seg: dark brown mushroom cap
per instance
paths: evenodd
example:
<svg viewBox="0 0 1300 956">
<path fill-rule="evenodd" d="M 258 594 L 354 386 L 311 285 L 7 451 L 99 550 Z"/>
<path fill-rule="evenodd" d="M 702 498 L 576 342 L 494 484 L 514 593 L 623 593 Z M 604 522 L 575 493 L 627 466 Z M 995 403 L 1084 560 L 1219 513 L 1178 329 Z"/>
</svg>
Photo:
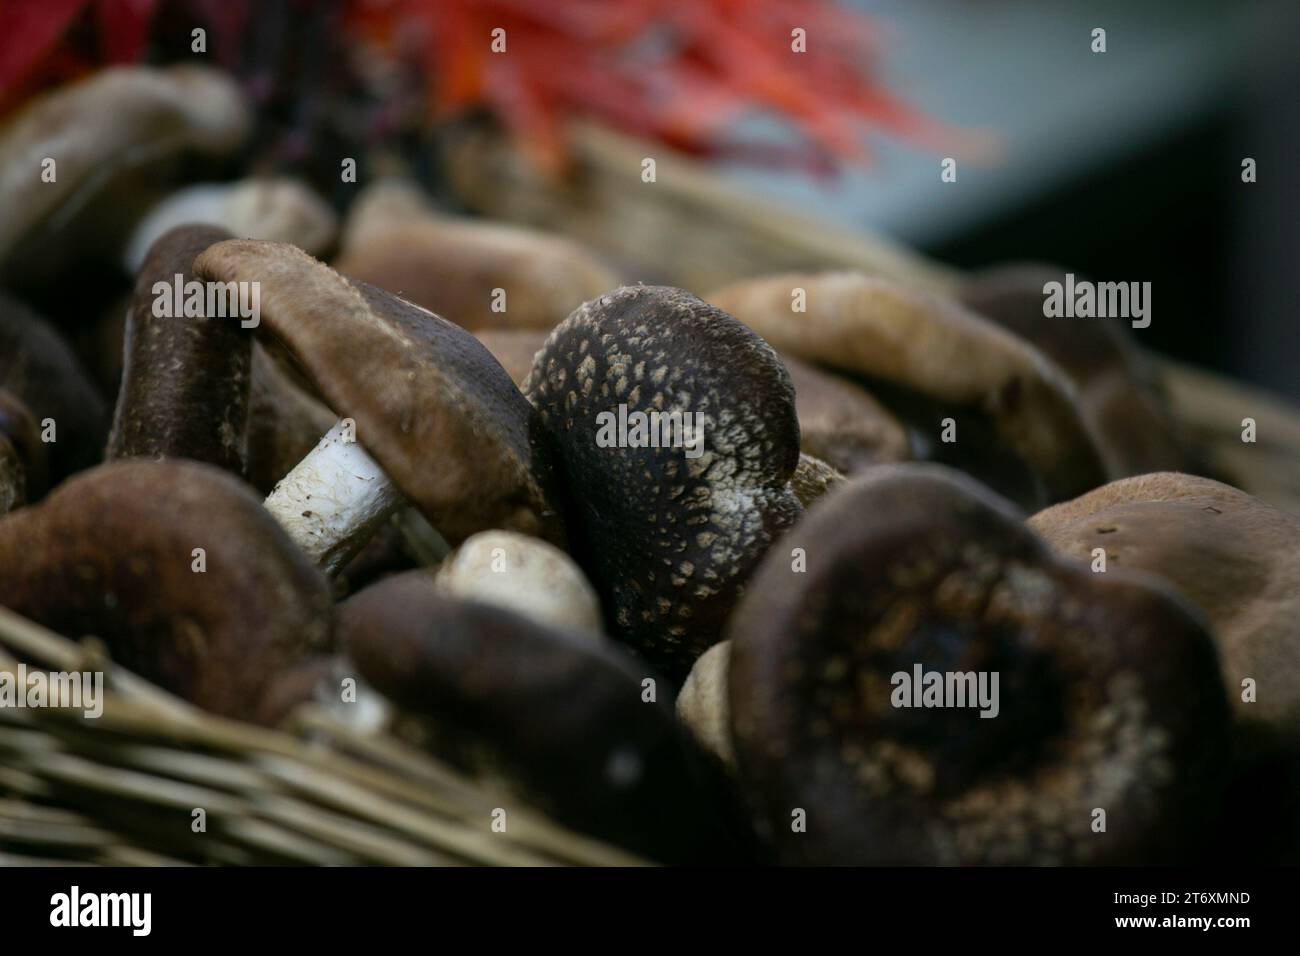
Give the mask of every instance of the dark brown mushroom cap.
<svg viewBox="0 0 1300 956">
<path fill-rule="evenodd" d="M 852 272 L 771 276 L 743 281 L 713 293 L 707 299 L 743 321 L 784 354 L 896 385 L 955 407 L 975 407 L 990 419 L 1000 438 L 1041 480 L 1050 501 L 1072 497 L 1103 483 L 1107 478 L 1094 436 L 1083 419 L 1075 391 L 1065 374 L 1037 349 L 954 302 L 882 279 Z M 792 291 L 804 289 L 806 312 L 792 311 Z"/>
<path fill-rule="evenodd" d="M 732 647 L 729 687 L 734 739 L 743 785 L 781 858 L 790 862 L 875 864 L 1086 863 L 1167 861 L 1193 850 L 1202 815 L 1214 813 L 1229 716 L 1212 639 L 1195 616 L 1154 578 L 1120 572 L 1102 575 L 1052 556 L 1009 505 L 966 477 L 936 466 L 881 466 L 828 496 L 771 551 L 728 626 Z M 917 664 L 926 672 L 998 674 L 998 716 L 982 718 L 978 707 L 895 707 L 896 673 L 913 674 Z M 806 548 L 806 573 L 792 573 L 790 547 Z M 792 831 L 791 813 L 806 811 L 806 832 Z M 1092 832 L 1096 808 L 1106 810 L 1106 832 Z"/>
<path fill-rule="evenodd" d="M 174 178 L 167 166 L 183 154 L 224 155 L 238 149 L 250 129 L 250 112 L 236 83 L 216 69 L 186 64 L 159 69 L 148 67 L 112 67 L 34 98 L 0 126 L 0 227 L 0 272 L 25 281 L 28 270 L 57 274 L 63 262 L 82 253 L 112 255 L 138 216 Z M 54 182 L 41 182 L 42 162 L 47 158 L 57 161 Z"/>
<path fill-rule="evenodd" d="M 234 239 L 209 248 L 195 260 L 195 273 L 209 280 L 260 282 L 262 322 L 287 348 L 337 415 L 355 419 L 357 441 L 374 457 L 399 489 L 453 544 L 482 529 L 498 527 L 562 541 L 562 523 L 550 500 L 553 467 L 550 448 L 540 431 L 540 419 L 489 352 L 466 330 L 379 288 L 345 278 L 291 245 Z"/>
<path fill-rule="evenodd" d="M 1079 391 L 1081 407 L 1098 440 L 1110 473 L 1115 476 L 1185 468 L 1189 460 L 1176 423 L 1166 406 L 1153 371 L 1119 321 L 1044 316 L 1046 283 L 1064 281 L 1064 270 L 1044 265 L 1005 266 L 977 275 L 962 288 L 961 299 L 966 306 L 1038 347 L 1070 377 Z"/>
<path fill-rule="evenodd" d="M 523 799 L 568 825 L 668 862 L 706 861 L 722 850 L 722 830 L 713 783 L 702 756 L 676 723 L 667 688 L 659 680 L 655 700 L 645 701 L 643 681 L 653 675 L 615 644 L 556 630 L 494 605 L 455 598 L 445 593 L 425 571 L 395 575 L 358 593 L 340 605 L 340 629 L 345 648 L 364 680 L 402 709 L 427 721 L 439 751 L 506 780 Z"/>
<path fill-rule="evenodd" d="M 105 441 L 107 414 L 104 402 L 72 352 L 56 332 L 30 310 L 15 300 L 0 293 L 0 387 L 9 391 L 22 402 L 31 418 L 41 427 L 46 418 L 54 420 L 57 440 L 46 444 L 50 483 L 55 484 L 75 472 L 88 468 L 100 460 Z M 29 481 L 28 494 L 33 500 L 42 490 Z"/>
<path fill-rule="evenodd" d="M 8 503 L 0 502 L 0 515 L 44 493 L 48 485 L 48 444 L 40 441 L 40 429 L 26 405 L 17 395 L 0 387 L 0 450 L 3 454 L 5 476 L 0 479 L 0 484 L 11 489 Z"/>
<path fill-rule="evenodd" d="M 1090 561 L 1095 548 L 1105 549 L 1107 568 L 1144 570 L 1164 578 L 1207 617 L 1218 641 L 1225 678 L 1237 718 L 1265 722 L 1300 741 L 1300 520 L 1226 484 L 1185 474 L 1158 473 L 1115 481 L 1075 500 L 1045 510 L 1029 519 L 1029 525 L 1062 554 Z M 1241 701 L 1241 681 L 1253 677 L 1257 686 L 1256 702 Z"/>
<path fill-rule="evenodd" d="M 135 460 L 105 464 L 65 482 L 38 505 L 19 510 L 0 521 L 0 604 L 75 639 L 91 633 L 105 641 L 115 661 L 206 709 L 225 716 L 263 720 L 261 693 L 274 676 L 310 654 L 327 649 L 332 638 L 332 608 L 328 585 L 243 483 L 211 466 L 180 460 L 153 462 Z M 204 548 L 205 572 L 195 572 L 195 548 Z"/>
<path fill-rule="evenodd" d="M 207 225 L 187 225 L 171 229 L 157 239 L 147 253 L 136 280 L 126 333 L 124 370 L 106 455 L 109 460 L 131 457 L 181 457 L 205 462 L 243 476 L 246 466 L 252 333 L 232 317 L 175 315 L 159 317 L 154 314 L 156 282 L 171 288 L 179 275 L 182 286 L 193 281 L 192 262 L 205 248 L 232 237 L 225 229 Z"/>
<path fill-rule="evenodd" d="M 784 363 L 795 389 L 802 450 L 847 474 L 875 464 L 903 461 L 911 457 L 908 435 L 904 426 L 865 389 L 849 381 L 818 369 L 792 357 L 782 356 Z"/>
<path fill-rule="evenodd" d="M 618 277 L 588 252 L 567 239 L 524 227 L 438 215 L 402 187 L 380 182 L 357 200 L 359 207 L 348 224 L 343 253 L 335 264 L 341 274 L 387 289 L 468 329 L 503 328 L 551 329 L 583 302 L 618 285 Z M 505 291 L 505 311 L 493 311 L 497 289 Z"/>
<path fill-rule="evenodd" d="M 576 554 L 600 593 L 609 621 L 609 633 L 645 653 L 654 665 L 680 680 L 703 650 L 720 639 L 721 625 L 768 545 L 802 510 L 788 485 L 799 459 L 799 432 L 793 388 L 784 366 L 766 343 L 734 319 L 682 290 L 664 287 L 624 287 L 583 305 L 550 335 L 524 389 L 558 442 L 573 511 L 570 532 Z M 622 404 L 631 412 L 691 413 L 704 416 L 702 455 L 691 460 L 683 447 L 598 447 L 599 413 L 617 411 Z"/>
<path fill-rule="evenodd" d="M 316 445 L 337 420 L 335 414 L 297 385 L 261 345 L 256 340 L 253 344 L 246 439 L 248 448 L 247 480 L 264 495 L 270 494 L 276 484 L 290 472 Z"/>
</svg>

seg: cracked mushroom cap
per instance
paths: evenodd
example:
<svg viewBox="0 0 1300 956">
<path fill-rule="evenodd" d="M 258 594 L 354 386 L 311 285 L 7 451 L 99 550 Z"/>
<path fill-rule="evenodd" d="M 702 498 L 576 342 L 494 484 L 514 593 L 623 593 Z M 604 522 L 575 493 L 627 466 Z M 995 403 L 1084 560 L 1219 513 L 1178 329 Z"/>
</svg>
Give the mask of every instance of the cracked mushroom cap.
<svg viewBox="0 0 1300 956">
<path fill-rule="evenodd" d="M 666 862 L 705 861 L 725 850 L 724 825 L 716 814 L 718 797 L 711 770 L 677 723 L 661 682 L 654 699 L 647 700 L 645 680 L 654 676 L 619 646 L 554 629 L 498 606 L 449 596 L 421 571 L 395 575 L 358 593 L 340 605 L 340 628 L 347 651 L 363 679 L 405 712 L 426 721 L 436 750 L 507 782 L 524 800 L 566 824 Z"/>
<path fill-rule="evenodd" d="M 1232 487 L 1209 479 L 1178 473 L 1156 473 L 1116 481 L 1077 499 L 1047 509 L 1031 517 L 1028 524 L 1061 553 L 1090 562 L 1097 547 L 1105 550 L 1107 569 L 1132 569 L 1154 573 L 1169 582 L 1208 619 L 1218 640 L 1225 681 L 1238 719 L 1263 721 L 1300 741 L 1300 520 Z M 1258 689 L 1255 703 L 1241 700 L 1242 680 L 1253 677 Z"/>
<path fill-rule="evenodd" d="M 360 205 L 346 231 L 343 253 L 335 264 L 340 273 L 391 291 L 470 330 L 498 327 L 552 329 L 581 303 L 618 285 L 618 277 L 588 252 L 567 239 L 522 227 L 439 215 L 424 203 L 412 203 L 410 188 L 379 183 L 356 201 Z M 497 289 L 504 291 L 504 310 L 494 310 Z"/>
<path fill-rule="evenodd" d="M 151 246 L 138 274 L 127 321 L 124 369 L 106 454 L 107 459 L 180 457 L 208 463 L 242 476 L 246 473 L 252 333 L 230 318 L 204 315 L 156 316 L 154 286 L 160 283 L 170 291 L 178 275 L 182 286 L 194 280 L 191 263 L 207 247 L 232 237 L 222 228 L 206 225 L 184 225 L 166 232 Z"/>
<path fill-rule="evenodd" d="M 60 265 L 89 248 L 97 254 L 122 241 L 139 213 L 170 177 L 159 173 L 159 166 L 186 154 L 226 155 L 237 150 L 249 132 L 252 116 L 236 84 L 222 72 L 199 66 L 113 67 L 34 98 L 0 127 L 0 207 L 7 213 L 0 220 L 0 272 L 20 277 L 30 270 L 58 275 Z M 42 182 L 43 160 L 55 159 L 55 181 Z M 69 234 L 77 226 L 97 233 L 87 241 Z"/>
<path fill-rule="evenodd" d="M 406 496 L 450 542 L 458 542 L 479 530 L 496 527 L 563 541 L 562 523 L 550 500 L 553 464 L 537 415 L 490 353 L 467 331 L 386 291 L 342 276 L 292 245 L 235 239 L 208 248 L 195 262 L 195 273 L 207 280 L 260 282 L 261 321 L 295 359 L 336 414 L 356 421 L 356 438 Z"/>
<path fill-rule="evenodd" d="M 25 407 L 27 416 L 43 431 L 46 420 L 53 420 L 55 441 L 42 442 L 41 456 L 48 461 L 48 483 L 56 484 L 75 472 L 91 467 L 101 459 L 109 416 L 102 398 L 70 348 L 50 326 L 22 304 L 0 292 L 0 385 Z M 30 501 L 45 491 L 45 481 L 34 470 L 29 473 L 27 492 Z"/>
<path fill-rule="evenodd" d="M 1021 459 L 1042 483 L 1049 501 L 1064 500 L 1097 486 L 1107 479 L 1096 441 L 1083 419 L 1074 388 L 1061 370 L 1032 346 L 954 302 L 883 279 L 852 272 L 771 276 L 739 282 L 709 295 L 708 300 L 746 323 L 782 353 L 902 387 L 951 406 L 976 408 L 990 419 L 1001 441 Z M 792 292 L 804 289 L 806 312 L 792 310 Z"/>
<path fill-rule="evenodd" d="M 1021 265 L 996 268 L 971 279 L 960 292 L 963 304 L 1037 347 L 1069 376 L 1079 391 L 1081 408 L 1098 441 L 1110 474 L 1119 476 L 1185 468 L 1189 461 L 1176 421 L 1168 410 L 1152 370 L 1120 321 L 1090 320 L 1044 315 L 1045 285 L 1064 281 L 1064 270 L 1043 265 Z"/>
<path fill-rule="evenodd" d="M 802 450 L 843 473 L 849 474 L 875 464 L 903 461 L 910 457 L 910 446 L 907 432 L 903 425 L 866 390 L 851 382 L 820 370 L 797 359 L 783 355 L 782 359 L 795 389 Z"/>
<path fill-rule="evenodd" d="M 1193 613 L 1154 577 L 1092 573 L 1083 565 L 1054 557 L 1010 505 L 966 477 L 938 466 L 881 466 L 818 503 L 770 554 L 729 623 L 731 722 L 742 787 L 752 801 L 759 826 L 785 862 L 828 864 L 1034 864 L 1168 861 L 1194 849 L 1199 827 L 1212 818 L 1225 755 L 1228 715 L 1213 640 Z M 806 548 L 806 573 L 793 573 L 789 550 Z M 795 811 L 805 811 L 806 832 L 791 828 Z M 1106 831 L 1093 831 L 1096 809 L 1105 810 Z"/>
<path fill-rule="evenodd" d="M 596 586 L 607 612 L 609 633 L 645 654 L 652 664 L 680 680 L 703 650 L 720 639 L 722 624 L 767 547 L 803 511 L 788 485 L 799 460 L 799 429 L 790 377 L 770 346 L 730 316 L 678 288 L 639 286 L 621 288 L 583 305 L 548 337 L 524 389 L 558 443 L 573 512 L 570 531 L 575 553 Z M 680 431 L 675 447 L 627 447 L 638 436 L 616 434 L 621 405 L 627 413 L 690 413 L 703 433 Z M 657 419 L 662 446 L 666 419 Z"/>
<path fill-rule="evenodd" d="M 333 631 L 329 586 L 242 482 L 211 466 L 173 459 L 165 462 L 128 461 L 106 464 L 68 480 L 41 502 L 0 519 L 0 604 L 74 639 L 91 634 L 104 640 L 116 662 L 203 708 L 224 716 L 272 723 L 279 715 L 265 710 L 262 695 L 278 674 L 329 646 Z"/>
</svg>

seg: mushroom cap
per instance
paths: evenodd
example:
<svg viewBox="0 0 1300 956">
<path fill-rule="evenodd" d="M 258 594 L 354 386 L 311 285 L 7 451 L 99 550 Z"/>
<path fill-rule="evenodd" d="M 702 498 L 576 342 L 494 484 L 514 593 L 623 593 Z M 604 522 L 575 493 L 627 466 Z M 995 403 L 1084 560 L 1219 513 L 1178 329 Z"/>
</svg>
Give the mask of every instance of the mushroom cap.
<svg viewBox="0 0 1300 956">
<path fill-rule="evenodd" d="M 588 252 L 567 239 L 523 227 L 443 216 L 425 210 L 413 211 L 408 202 L 380 197 L 362 205 L 363 223 L 347 228 L 343 253 L 335 264 L 339 272 L 391 291 L 472 331 L 487 328 L 553 328 L 581 303 L 618 285 L 618 277 Z M 495 289 L 505 292 L 504 311 L 494 311 Z M 381 183 L 374 189 L 388 189 Z"/>
<path fill-rule="evenodd" d="M 0 433 L 0 517 L 25 503 L 26 497 L 25 484 L 26 480 L 22 461 L 13 444 L 4 434 Z"/>
<path fill-rule="evenodd" d="M 847 475 L 870 465 L 906 460 L 911 456 L 907 432 L 903 425 L 866 390 L 847 380 L 820 370 L 797 359 L 782 356 L 796 393 L 802 450 Z"/>
<path fill-rule="evenodd" d="M 438 744 L 462 748 L 458 758 L 511 783 L 523 798 L 568 825 L 668 862 L 707 859 L 718 850 L 721 828 L 712 812 L 714 782 L 693 743 L 678 726 L 671 707 L 657 698 L 646 701 L 643 681 L 654 675 L 610 641 L 595 642 L 540 624 L 498 606 L 453 598 L 418 571 L 395 575 L 354 595 L 340 605 L 340 626 L 347 651 L 363 679 L 400 708 L 428 720 Z"/>
<path fill-rule="evenodd" d="M 731 641 L 722 641 L 706 650 L 695 663 L 683 684 L 675 704 L 678 717 L 705 751 L 711 754 L 725 767 L 734 771 L 735 755 L 731 735 L 728 682 Z"/>
<path fill-rule="evenodd" d="M 0 604 L 73 638 L 92 633 L 105 641 L 115 661 L 206 709 L 222 715 L 262 721 L 274 718 L 263 710 L 262 691 L 276 675 L 308 655 L 328 648 L 332 635 L 332 607 L 328 585 L 241 481 L 211 466 L 180 460 L 153 462 L 134 460 L 103 465 L 68 480 L 39 504 L 15 512 L 0 520 Z M 205 571 L 195 571 L 195 548 L 204 548 Z"/>
<path fill-rule="evenodd" d="M 498 527 L 562 541 L 562 523 L 549 498 L 553 472 L 552 457 L 537 415 L 487 350 L 465 330 L 386 291 L 342 276 L 293 246 L 252 240 L 232 240 L 210 247 L 195 260 L 195 273 L 209 280 L 260 282 L 261 320 L 305 371 L 335 414 L 356 420 L 356 438 L 407 497 L 453 544 L 480 530 Z"/>
<path fill-rule="evenodd" d="M 1175 420 L 1167 408 L 1153 371 L 1118 321 L 1091 321 L 1044 315 L 1045 285 L 1064 281 L 1065 270 L 1052 266 L 1027 264 L 1000 267 L 977 275 L 961 291 L 962 304 L 1036 346 L 1068 375 L 1078 389 L 1082 411 L 1097 438 L 1110 475 L 1118 476 L 1185 468 L 1189 459 Z"/>
<path fill-rule="evenodd" d="M 57 440 L 45 444 L 50 484 L 99 462 L 104 447 L 108 417 L 104 402 L 72 351 L 51 327 L 21 303 L 0 292 L 0 387 L 8 390 L 24 405 L 32 420 L 42 427 L 46 418 L 54 420 Z M 32 500 L 45 489 L 43 483 L 38 488 L 29 474 L 28 494 Z"/>
<path fill-rule="evenodd" d="M 522 388 L 532 368 L 534 358 L 544 345 L 548 334 L 547 330 L 525 329 L 494 329 L 477 330 L 474 335 L 491 353 L 507 372 L 518 387 Z"/>
<path fill-rule="evenodd" d="M 193 280 L 192 262 L 207 247 L 230 238 L 228 231 L 211 225 L 183 225 L 163 233 L 150 248 L 138 273 L 128 319 L 123 375 L 107 447 L 107 459 L 181 457 L 206 462 L 242 476 L 246 470 L 252 334 L 238 323 L 223 317 L 156 316 L 154 286 L 161 282 L 170 289 L 177 275 L 183 285 Z"/>
<path fill-rule="evenodd" d="M 1062 554 L 1090 561 L 1095 548 L 1104 548 L 1108 568 L 1134 569 L 1157 574 L 1173 586 L 1210 621 L 1218 642 L 1225 681 L 1238 719 L 1263 721 L 1300 741 L 1300 519 L 1233 487 L 1209 479 L 1178 473 L 1158 473 L 1117 480 L 1075 500 L 1046 509 L 1029 519 L 1029 525 Z M 1253 677 L 1258 688 L 1256 702 L 1241 701 L 1241 681 Z"/>
<path fill-rule="evenodd" d="M 0 500 L 0 515 L 5 513 L 44 493 L 48 483 L 48 444 L 40 441 L 40 431 L 27 406 L 17 395 L 0 387 L 0 457 L 5 462 L 0 468 L 0 490 L 0 495 L 8 500 Z"/>
<path fill-rule="evenodd" d="M 935 466 L 879 466 L 818 503 L 765 560 L 729 624 L 731 720 L 740 777 L 763 831 L 784 861 L 829 864 L 1095 863 L 1169 860 L 1189 851 L 1196 830 L 1213 812 L 1225 756 L 1228 712 L 1212 639 L 1194 614 L 1154 577 L 1119 572 L 1095 576 L 1082 565 L 1056 558 L 1023 524 L 1013 507 L 963 475 Z M 916 667 L 930 673 L 983 675 L 998 712 L 990 719 L 971 706 L 900 706 Z M 793 573 L 786 546 L 806 548 L 806 573 Z M 1097 807 L 1107 813 L 1107 831 L 1092 832 Z M 806 811 L 806 832 L 793 831 L 793 810 Z"/>
<path fill-rule="evenodd" d="M 466 540 L 437 570 L 436 582 L 448 593 L 464 599 L 497 605 L 546 625 L 572 633 L 599 636 L 603 630 L 599 598 L 581 570 L 564 551 L 539 539 L 507 531 L 491 530 L 477 533 Z"/>
<path fill-rule="evenodd" d="M 163 68 L 111 66 L 86 79 L 37 96 L 0 127 L 0 205 L 7 213 L 0 222 L 0 264 L 4 264 L 18 246 L 39 234 L 54 238 L 95 195 L 103 193 L 127 170 L 149 166 L 186 152 L 226 154 L 240 147 L 251 127 L 251 114 L 236 84 L 220 71 L 188 64 Z M 41 182 L 42 163 L 47 157 L 57 161 L 57 177 L 52 183 Z M 116 202 L 125 203 L 127 196 L 117 195 Z"/>
<path fill-rule="evenodd" d="M 842 484 L 847 480 L 845 476 L 831 466 L 809 454 L 801 452 L 799 463 L 791 480 L 791 489 L 805 509 L 835 486 Z"/>
<path fill-rule="evenodd" d="M 569 526 L 574 552 L 602 596 L 610 634 L 640 650 L 657 667 L 680 680 L 703 650 L 720 639 L 722 623 L 769 543 L 803 511 L 788 485 L 799 459 L 799 430 L 790 376 L 769 345 L 733 318 L 682 290 L 665 287 L 623 287 L 583 305 L 550 335 L 524 388 L 559 447 L 574 517 Z M 689 458 L 684 447 L 599 447 L 602 413 L 618 414 L 620 404 L 631 412 L 688 413 L 704 416 L 698 457 Z"/>
<path fill-rule="evenodd" d="M 334 413 L 296 384 L 259 342 L 253 342 L 247 429 L 247 480 L 265 496 L 317 445 L 321 438 L 338 420 Z"/>
<path fill-rule="evenodd" d="M 815 274 L 789 274 L 742 281 L 711 294 L 708 300 L 743 321 L 784 354 L 895 384 L 946 403 L 977 408 L 990 418 L 1001 440 L 1040 477 L 1051 500 L 1070 498 L 1107 480 L 1095 438 L 1082 418 L 1075 390 L 1063 372 L 1034 347 L 952 301 L 881 279 L 850 271 Z M 805 290 L 806 312 L 792 310 L 792 290 Z"/>
<path fill-rule="evenodd" d="M 331 247 L 338 232 L 338 219 L 331 207 L 305 184 L 289 177 L 253 177 L 234 183 L 207 183 L 188 186 L 169 196 L 153 208 L 136 227 L 126 253 L 127 270 L 137 274 L 150 247 L 165 233 L 178 226 L 201 223 L 221 227 L 229 232 L 231 237 L 261 239 L 291 243 L 314 255 L 321 255 Z"/>
</svg>

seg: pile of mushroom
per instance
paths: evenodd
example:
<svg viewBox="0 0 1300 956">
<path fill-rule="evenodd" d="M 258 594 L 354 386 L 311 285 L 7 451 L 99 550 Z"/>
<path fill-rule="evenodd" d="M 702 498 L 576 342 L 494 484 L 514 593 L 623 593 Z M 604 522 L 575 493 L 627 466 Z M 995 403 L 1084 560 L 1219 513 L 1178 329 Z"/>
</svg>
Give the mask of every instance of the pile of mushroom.
<svg viewBox="0 0 1300 956">
<path fill-rule="evenodd" d="M 1009 270 L 971 279 L 950 298 L 853 271 L 753 277 L 715 291 L 626 283 L 597 256 L 560 237 L 444 212 L 413 182 L 374 182 L 338 211 L 303 182 L 243 175 L 228 163 L 248 136 L 249 109 L 237 88 L 207 70 L 133 68 L 54 92 L 0 124 L 0 528 L 0 604 L 73 638 L 97 637 L 117 662 L 216 715 L 275 726 L 314 701 L 367 732 L 388 732 L 453 762 L 569 826 L 661 861 L 826 864 L 1157 864 L 1247 852 L 1252 790 L 1267 788 L 1280 808 L 1300 792 L 1300 521 L 1226 484 L 1178 471 L 1194 467 L 1133 343 L 1099 323 L 1063 327 L 1041 315 L 1042 270 Z M 160 296 L 191 287 L 257 291 L 256 316 L 230 315 L 203 295 L 174 315 L 158 308 Z M 43 157 L 59 162 L 57 186 L 37 188 Z"/>
</svg>

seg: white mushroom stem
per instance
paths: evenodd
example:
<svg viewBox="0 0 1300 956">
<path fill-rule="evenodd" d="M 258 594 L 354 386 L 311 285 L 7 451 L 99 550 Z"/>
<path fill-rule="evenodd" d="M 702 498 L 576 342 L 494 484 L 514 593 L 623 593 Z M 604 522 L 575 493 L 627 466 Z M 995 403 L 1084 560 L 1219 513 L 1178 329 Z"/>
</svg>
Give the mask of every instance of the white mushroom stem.
<svg viewBox="0 0 1300 956">
<path fill-rule="evenodd" d="M 345 440 L 350 433 L 340 421 L 329 430 L 314 449 L 279 482 L 265 501 L 265 506 L 302 550 L 327 574 L 335 574 L 359 550 L 377 529 L 405 500 L 401 493 L 374 459 L 354 440 Z"/>
</svg>

